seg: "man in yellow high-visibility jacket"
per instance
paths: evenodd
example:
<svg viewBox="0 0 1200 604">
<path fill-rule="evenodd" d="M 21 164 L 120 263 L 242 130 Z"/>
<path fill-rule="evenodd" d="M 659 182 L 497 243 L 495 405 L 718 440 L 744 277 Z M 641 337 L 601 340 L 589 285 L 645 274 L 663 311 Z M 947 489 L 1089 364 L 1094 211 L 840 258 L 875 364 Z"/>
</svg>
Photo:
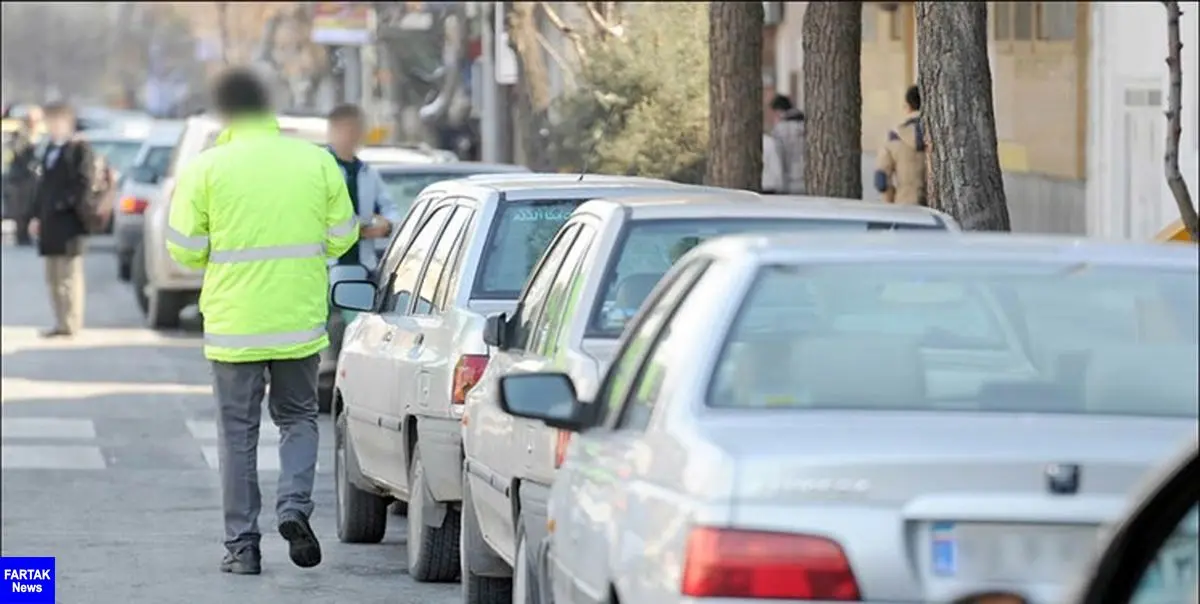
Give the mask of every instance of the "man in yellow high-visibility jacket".
<svg viewBox="0 0 1200 604">
<path fill-rule="evenodd" d="M 183 265 L 206 270 L 199 305 L 204 321 L 204 355 L 212 362 L 218 414 L 226 551 L 220 570 L 240 574 L 261 573 L 260 534 L 257 520 L 261 506 L 256 454 L 263 399 L 270 381 L 269 413 L 281 432 L 279 482 L 276 508 L 278 529 L 296 566 L 311 567 L 321 563 L 321 548 L 308 520 L 314 506 L 311 499 L 318 448 L 317 354 L 329 344 L 325 330 L 328 288 L 327 258 L 338 258 L 358 239 L 358 226 L 342 174 L 330 153 L 317 145 L 281 136 L 263 84 L 248 70 L 233 70 L 223 75 L 214 88 L 215 106 L 226 127 L 214 145 L 181 170 L 171 202 L 166 244 L 171 257 Z"/>
</svg>

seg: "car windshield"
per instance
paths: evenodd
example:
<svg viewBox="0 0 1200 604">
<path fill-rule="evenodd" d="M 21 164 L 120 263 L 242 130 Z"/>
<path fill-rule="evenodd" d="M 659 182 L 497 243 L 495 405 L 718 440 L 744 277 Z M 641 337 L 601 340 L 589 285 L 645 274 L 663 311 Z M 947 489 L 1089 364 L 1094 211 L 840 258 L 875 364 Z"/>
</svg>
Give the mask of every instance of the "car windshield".
<svg viewBox="0 0 1200 604">
<path fill-rule="evenodd" d="M 1075 265 L 1006 265 L 991 263 L 890 263 L 764 267 L 730 328 L 710 387 L 709 404 L 716 407 L 764 407 L 1073 413 L 1196 417 L 1199 284 L 1196 271 Z"/>
<path fill-rule="evenodd" d="M 143 143 L 135 140 L 97 140 L 89 142 L 93 151 L 103 156 L 111 166 L 120 173 L 125 173 L 135 159 Z"/>
<path fill-rule="evenodd" d="M 145 172 L 137 172 L 133 175 L 140 178 L 135 178 L 135 181 L 145 184 L 151 184 L 156 181 L 150 179 L 151 176 L 160 179 L 166 174 L 174 149 L 172 146 L 154 146 L 149 149 L 140 164 L 145 168 Z"/>
<path fill-rule="evenodd" d="M 943 226 L 850 220 L 711 217 L 694 219 L 638 220 L 630 223 L 620 238 L 617 252 L 609 262 L 600 291 L 604 292 L 603 302 L 593 309 L 586 337 L 603 338 L 617 338 L 658 281 L 680 256 L 709 238 L 736 233 L 809 230 L 830 231 L 840 230 L 855 231 L 891 229 L 910 230 L 945 229 Z"/>
<path fill-rule="evenodd" d="M 514 300 L 518 298 L 527 278 L 554 236 L 570 215 L 584 201 L 583 199 L 563 200 L 511 201 L 501 205 L 500 214 L 492 223 L 481 265 L 476 276 L 472 297 L 480 299 Z"/>
</svg>

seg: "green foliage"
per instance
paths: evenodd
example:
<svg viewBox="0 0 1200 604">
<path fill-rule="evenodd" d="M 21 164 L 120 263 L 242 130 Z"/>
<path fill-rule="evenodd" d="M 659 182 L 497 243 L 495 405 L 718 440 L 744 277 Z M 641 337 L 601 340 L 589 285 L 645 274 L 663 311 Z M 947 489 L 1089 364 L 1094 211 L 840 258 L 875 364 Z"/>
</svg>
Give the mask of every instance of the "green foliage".
<svg viewBox="0 0 1200 604">
<path fill-rule="evenodd" d="M 707 4 L 698 2 L 634 3 L 626 6 L 625 33 L 623 39 L 591 40 L 586 44 L 587 58 L 576 78 L 579 86 L 558 99 L 554 108 L 555 122 L 549 135 L 553 154 L 561 171 L 621 174 L 666 178 L 679 181 L 699 183 L 703 179 L 708 138 L 708 39 Z"/>
</svg>

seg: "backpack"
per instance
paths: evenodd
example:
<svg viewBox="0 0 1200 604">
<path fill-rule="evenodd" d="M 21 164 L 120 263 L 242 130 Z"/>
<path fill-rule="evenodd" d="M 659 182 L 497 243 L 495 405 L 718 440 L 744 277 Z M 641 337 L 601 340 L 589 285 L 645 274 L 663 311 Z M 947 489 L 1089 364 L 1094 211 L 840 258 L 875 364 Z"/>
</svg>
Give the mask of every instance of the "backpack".
<svg viewBox="0 0 1200 604">
<path fill-rule="evenodd" d="M 90 190 L 75 208 L 78 217 L 89 234 L 96 234 L 105 232 L 111 219 L 114 205 L 112 198 L 115 191 L 115 172 L 108 164 L 102 155 L 96 154 L 93 160 L 93 171 Z"/>
</svg>

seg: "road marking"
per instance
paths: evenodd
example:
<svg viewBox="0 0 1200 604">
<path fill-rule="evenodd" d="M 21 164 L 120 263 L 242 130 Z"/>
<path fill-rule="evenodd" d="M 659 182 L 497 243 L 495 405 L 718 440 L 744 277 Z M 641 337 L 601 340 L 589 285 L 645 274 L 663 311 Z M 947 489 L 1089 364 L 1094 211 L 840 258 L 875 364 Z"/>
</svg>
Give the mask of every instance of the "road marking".
<svg viewBox="0 0 1200 604">
<path fill-rule="evenodd" d="M 260 446 L 257 450 L 257 464 L 259 472 L 278 472 L 280 468 L 278 447 L 272 446 Z M 217 446 L 203 446 L 202 451 L 205 460 L 210 469 L 216 470 L 219 469 L 219 455 Z M 324 469 L 325 465 L 319 458 L 316 470 L 320 472 Z"/>
<path fill-rule="evenodd" d="M 108 468 L 99 446 L 32 446 L 2 445 L 0 449 L 0 468 L 8 470 L 31 469 L 54 470 L 102 470 Z"/>
<path fill-rule="evenodd" d="M 8 417 L 0 420 L 0 439 L 96 439 L 96 433 L 93 421 L 85 419 Z"/>
<path fill-rule="evenodd" d="M 215 442 L 218 440 L 217 426 L 215 421 L 207 420 L 188 420 L 186 423 L 188 431 L 195 440 Z M 260 426 L 260 433 L 259 435 L 260 443 L 278 443 L 280 439 L 280 434 L 278 428 L 268 418 L 264 418 Z"/>
</svg>

